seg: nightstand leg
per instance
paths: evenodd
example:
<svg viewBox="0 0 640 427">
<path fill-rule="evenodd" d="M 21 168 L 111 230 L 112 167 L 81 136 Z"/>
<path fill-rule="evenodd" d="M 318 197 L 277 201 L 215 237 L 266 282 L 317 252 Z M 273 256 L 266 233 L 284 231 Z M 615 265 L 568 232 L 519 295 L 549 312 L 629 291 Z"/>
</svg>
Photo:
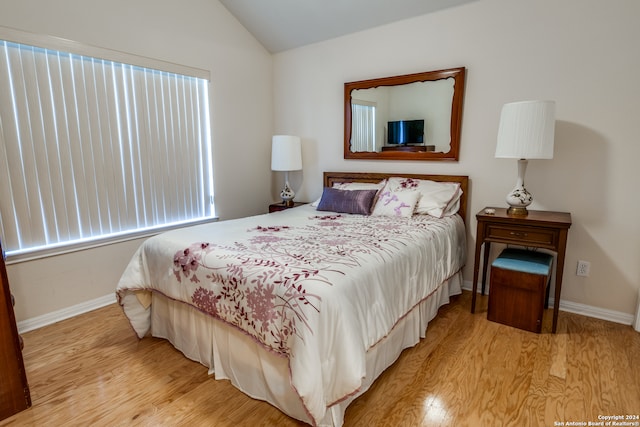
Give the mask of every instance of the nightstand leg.
<svg viewBox="0 0 640 427">
<path fill-rule="evenodd" d="M 488 262 L 490 253 L 491 243 L 492 242 L 486 242 L 484 246 L 483 270 L 482 284 L 481 291 L 482 295 L 485 295 L 486 284 L 487 270 Z"/>
<path fill-rule="evenodd" d="M 479 239 L 476 244 L 474 264 L 474 271 L 472 287 L 472 296 L 471 309 L 471 313 L 475 313 L 475 309 L 477 294 L 477 289 L 479 274 L 479 266 L 480 252 L 482 243 Z"/>
</svg>

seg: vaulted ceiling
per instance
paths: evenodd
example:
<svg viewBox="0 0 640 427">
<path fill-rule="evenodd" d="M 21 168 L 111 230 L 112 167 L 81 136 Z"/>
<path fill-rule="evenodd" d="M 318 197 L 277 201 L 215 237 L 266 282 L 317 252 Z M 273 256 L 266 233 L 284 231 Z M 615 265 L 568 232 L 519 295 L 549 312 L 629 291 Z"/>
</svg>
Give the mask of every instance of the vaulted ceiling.
<svg viewBox="0 0 640 427">
<path fill-rule="evenodd" d="M 278 52 L 356 32 L 478 0 L 219 0 L 272 54 Z"/>
</svg>

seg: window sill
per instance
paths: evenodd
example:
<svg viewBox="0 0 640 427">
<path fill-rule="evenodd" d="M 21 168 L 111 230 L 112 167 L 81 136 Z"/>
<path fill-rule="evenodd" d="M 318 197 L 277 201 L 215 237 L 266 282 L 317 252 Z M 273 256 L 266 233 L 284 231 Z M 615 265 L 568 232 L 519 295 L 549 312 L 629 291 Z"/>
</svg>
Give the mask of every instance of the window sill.
<svg viewBox="0 0 640 427">
<path fill-rule="evenodd" d="M 71 253 L 113 244 L 144 238 L 148 238 L 161 233 L 168 231 L 195 225 L 218 221 L 217 217 L 203 219 L 175 224 L 169 225 L 156 228 L 117 234 L 107 237 L 102 237 L 58 245 L 54 247 L 38 248 L 21 251 L 10 252 L 6 251 L 5 255 L 6 257 L 5 264 L 10 265 Z"/>
</svg>

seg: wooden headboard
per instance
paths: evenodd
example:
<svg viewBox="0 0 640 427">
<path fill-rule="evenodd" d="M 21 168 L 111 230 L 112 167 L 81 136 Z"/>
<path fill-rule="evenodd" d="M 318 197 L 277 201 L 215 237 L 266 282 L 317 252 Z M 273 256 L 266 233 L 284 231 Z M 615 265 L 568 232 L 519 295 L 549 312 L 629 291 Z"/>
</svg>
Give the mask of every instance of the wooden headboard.
<svg viewBox="0 0 640 427">
<path fill-rule="evenodd" d="M 351 172 L 324 172 L 324 178 L 323 182 L 325 187 L 332 187 L 335 183 L 354 182 L 367 182 L 376 183 L 391 177 L 403 177 L 408 178 L 430 180 L 440 182 L 452 182 L 459 183 L 463 192 L 460 201 L 460 207 L 458 212 L 466 224 L 467 220 L 468 180 L 468 176 L 458 175 L 437 175 L 417 174 L 395 173 L 373 173 Z"/>
</svg>

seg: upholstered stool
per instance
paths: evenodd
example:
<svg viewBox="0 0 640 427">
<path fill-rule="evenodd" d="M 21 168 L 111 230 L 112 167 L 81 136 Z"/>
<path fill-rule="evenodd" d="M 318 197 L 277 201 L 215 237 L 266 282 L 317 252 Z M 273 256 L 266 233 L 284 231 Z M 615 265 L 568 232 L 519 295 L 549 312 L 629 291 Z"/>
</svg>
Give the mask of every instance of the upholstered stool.
<svg viewBox="0 0 640 427">
<path fill-rule="evenodd" d="M 492 264 L 490 279 L 490 287 L 487 317 L 489 320 L 540 334 L 542 325 L 543 310 L 548 306 L 548 288 L 550 279 L 553 256 L 549 254 L 520 249 L 506 248 Z"/>
</svg>

